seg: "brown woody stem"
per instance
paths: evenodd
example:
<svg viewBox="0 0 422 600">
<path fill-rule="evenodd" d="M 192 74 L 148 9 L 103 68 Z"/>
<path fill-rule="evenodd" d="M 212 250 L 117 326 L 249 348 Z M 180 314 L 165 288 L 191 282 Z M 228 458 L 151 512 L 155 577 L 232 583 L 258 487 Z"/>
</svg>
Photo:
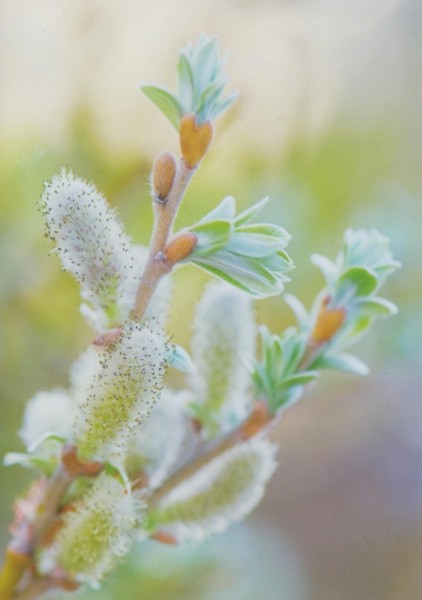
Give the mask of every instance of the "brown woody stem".
<svg viewBox="0 0 422 600">
<path fill-rule="evenodd" d="M 25 572 L 30 565 L 35 551 L 47 528 L 56 516 L 60 501 L 71 482 L 73 478 L 64 466 L 60 465 L 48 482 L 44 494 L 43 500 L 38 507 L 34 519 L 20 528 L 10 542 L 3 567 L 0 573 L 0 600 L 12 600 Z M 31 598 L 37 595 L 26 596 L 26 589 L 23 594 L 16 598 Z M 38 579 L 33 579 L 28 586 L 28 590 L 33 586 Z"/>
<path fill-rule="evenodd" d="M 141 319 L 158 284 L 161 278 L 170 272 L 173 266 L 167 263 L 164 250 L 171 234 L 174 221 L 179 207 L 189 183 L 196 169 L 189 169 L 182 158 L 179 163 L 178 169 L 174 179 L 172 187 L 166 201 L 154 200 L 154 226 L 151 239 L 149 253 L 147 261 L 137 292 L 135 306 L 131 314 L 131 318 L 136 319 Z"/>
</svg>

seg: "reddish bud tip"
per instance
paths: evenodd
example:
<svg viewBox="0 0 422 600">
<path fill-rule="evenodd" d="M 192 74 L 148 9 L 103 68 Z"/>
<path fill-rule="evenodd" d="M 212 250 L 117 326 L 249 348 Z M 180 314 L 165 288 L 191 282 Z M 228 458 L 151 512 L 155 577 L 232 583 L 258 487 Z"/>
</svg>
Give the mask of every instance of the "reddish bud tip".
<svg viewBox="0 0 422 600">
<path fill-rule="evenodd" d="M 202 431 L 203 427 L 203 426 L 200 420 L 196 418 L 192 418 L 191 420 L 191 424 L 194 432 L 197 434 L 198 434 Z"/>
<path fill-rule="evenodd" d="M 100 348 L 106 347 L 116 342 L 121 337 L 122 333 L 122 328 L 114 328 L 103 333 L 98 336 L 93 342 L 94 345 Z"/>
<path fill-rule="evenodd" d="M 174 535 L 170 533 L 163 531 L 158 531 L 151 535 L 151 539 L 167 545 L 176 545 L 179 543 L 178 542 Z"/>
</svg>

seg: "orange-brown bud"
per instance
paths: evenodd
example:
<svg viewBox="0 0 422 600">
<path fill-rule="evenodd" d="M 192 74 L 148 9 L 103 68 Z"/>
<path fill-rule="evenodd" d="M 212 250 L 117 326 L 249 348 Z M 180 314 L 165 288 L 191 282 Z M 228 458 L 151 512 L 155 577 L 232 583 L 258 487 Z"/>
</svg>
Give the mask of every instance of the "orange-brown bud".
<svg viewBox="0 0 422 600">
<path fill-rule="evenodd" d="M 194 432 L 194 433 L 198 434 L 202 431 L 203 427 L 202 423 L 199 419 L 195 418 L 192 418 L 191 421 L 192 428 Z"/>
<path fill-rule="evenodd" d="M 75 581 L 74 581 L 67 579 L 55 579 L 54 582 L 57 586 L 66 591 L 72 592 L 77 590 L 80 588 L 81 584 Z"/>
<path fill-rule="evenodd" d="M 172 187 L 176 172 L 177 169 L 176 160 L 173 154 L 169 152 L 163 152 L 155 159 L 152 170 L 152 181 L 153 193 L 160 201 L 164 201 L 168 196 Z"/>
<path fill-rule="evenodd" d="M 191 232 L 180 232 L 172 238 L 165 248 L 164 253 L 168 264 L 173 265 L 190 255 L 198 241 L 197 235 Z"/>
<path fill-rule="evenodd" d="M 194 169 L 206 154 L 212 139 L 213 131 L 212 125 L 209 121 L 199 125 L 197 124 L 195 115 L 186 115 L 181 119 L 180 130 L 180 144 L 181 150 L 186 166 L 190 169 Z"/>
<path fill-rule="evenodd" d="M 174 535 L 170 533 L 163 531 L 158 531 L 151 535 L 151 539 L 152 539 L 161 543 L 169 545 L 176 545 L 179 543 L 178 542 Z"/>
<path fill-rule="evenodd" d="M 51 574 L 51 578 L 55 585 L 60 588 L 67 591 L 75 591 L 80 587 L 80 583 L 73 580 L 69 579 L 68 574 L 64 570 L 59 567 L 56 567 Z"/>
<path fill-rule="evenodd" d="M 242 440 L 247 440 L 254 436 L 268 425 L 274 417 L 269 411 L 267 403 L 259 399 L 255 404 L 250 415 L 243 425 L 241 431 L 241 436 Z"/>
<path fill-rule="evenodd" d="M 316 344 L 327 342 L 333 337 L 343 324 L 346 314 L 345 309 L 341 307 L 335 308 L 327 308 L 331 298 L 328 295 L 323 301 L 320 308 L 314 328 L 311 335 L 311 341 Z"/>
<path fill-rule="evenodd" d="M 98 475 L 103 468 L 103 463 L 94 461 L 84 463 L 80 462 L 77 456 L 77 448 L 71 444 L 67 444 L 63 447 L 62 454 L 62 463 L 70 475 L 74 476 L 78 476 L 78 475 L 90 477 Z"/>
</svg>

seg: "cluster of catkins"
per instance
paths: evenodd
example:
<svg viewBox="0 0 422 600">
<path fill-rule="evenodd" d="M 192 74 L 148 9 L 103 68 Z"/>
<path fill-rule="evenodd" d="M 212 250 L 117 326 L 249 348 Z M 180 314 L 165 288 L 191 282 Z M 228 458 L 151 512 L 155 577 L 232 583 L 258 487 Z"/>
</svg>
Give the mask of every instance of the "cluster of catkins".
<svg viewBox="0 0 422 600">
<path fill-rule="evenodd" d="M 41 567 L 47 569 L 60 567 L 79 581 L 97 582 L 134 543 L 158 530 L 163 530 L 176 541 L 199 539 L 210 533 L 223 530 L 229 522 L 241 519 L 257 504 L 275 467 L 274 446 L 262 436 L 237 444 L 209 462 L 149 507 L 148 499 L 178 465 L 190 456 L 198 443 L 208 442 L 239 427 L 251 412 L 253 399 L 249 369 L 254 356 L 257 333 L 250 296 L 224 282 L 211 282 L 198 306 L 193 324 L 192 357 L 174 362 L 178 352 L 163 329 L 170 291 L 169 278 L 163 280 L 153 296 L 148 310 L 141 322 L 129 319 L 146 251 L 132 244 L 117 217 L 93 186 L 64 171 L 46 184 L 41 202 L 49 236 L 53 239 L 64 267 L 75 275 L 82 287 L 82 312 L 100 333 L 112 330 L 117 323 L 124 323 L 113 341 L 105 346 L 91 345 L 71 367 L 70 388 L 40 392 L 28 402 L 20 435 L 35 461 L 49 472 L 60 462 L 63 443 L 77 447 L 79 461 L 86 463 L 94 461 L 107 466 L 95 479 L 84 477 L 69 490 L 70 509 L 64 514 L 62 527 L 41 561 Z M 173 363 L 188 371 L 188 387 L 181 392 L 164 387 L 167 368 Z M 204 413 L 200 434 L 197 430 L 200 410 Z"/>
<path fill-rule="evenodd" d="M 387 240 L 376 231 L 346 231 L 342 248 L 335 262 L 314 254 L 313 260 L 326 278 L 326 285 L 316 299 L 309 314 L 296 298 L 287 298 L 297 317 L 297 324 L 278 336 L 255 324 L 252 301 L 281 292 L 292 263 L 285 249 L 290 236 L 278 225 L 256 221 L 266 199 L 237 214 L 234 199 L 229 196 L 197 223 L 172 237 L 172 224 L 186 186 L 208 148 L 212 133 L 211 123 L 235 98 L 220 99 L 225 82 L 215 39 L 201 36 L 197 45 L 183 50 L 179 62 L 179 97 L 161 87 L 146 83 L 142 88 L 179 131 L 182 157 L 179 161 L 166 152 L 155 161 L 152 177 L 155 223 L 150 250 L 133 244 L 116 214 L 95 187 L 64 170 L 45 184 L 40 204 L 49 236 L 65 270 L 73 274 L 81 286 L 81 312 L 96 332 L 96 340 L 71 367 L 69 388 L 37 393 L 28 403 L 20 433 L 28 452 L 8 454 L 5 461 L 40 468 L 44 475 L 16 505 L 15 537 L 32 561 L 32 574 L 68 584 L 97 584 L 138 541 L 151 537 L 164 542 L 177 543 L 204 538 L 243 518 L 257 505 L 276 466 L 274 445 L 268 440 L 269 425 L 288 406 L 300 398 L 306 385 L 317 377 L 322 368 L 364 373 L 367 367 L 345 351 L 378 317 L 394 314 L 396 306 L 376 294 L 386 279 L 399 265 L 391 256 Z M 165 329 L 172 269 L 189 261 L 215 276 L 206 288 L 192 321 L 193 334 L 190 352 L 172 343 Z M 52 523 L 40 523 L 40 508 L 64 480 L 65 484 L 51 512 Z M 185 372 L 185 384 L 175 391 L 166 385 L 166 371 L 172 368 Z"/>
</svg>

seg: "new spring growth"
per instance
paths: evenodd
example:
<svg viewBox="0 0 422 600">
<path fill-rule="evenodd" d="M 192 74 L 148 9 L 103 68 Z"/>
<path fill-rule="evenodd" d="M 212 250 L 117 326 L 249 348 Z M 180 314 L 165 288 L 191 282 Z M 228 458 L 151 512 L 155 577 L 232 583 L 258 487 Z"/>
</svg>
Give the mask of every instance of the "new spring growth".
<svg viewBox="0 0 422 600">
<path fill-rule="evenodd" d="M 218 42 L 216 38 L 201 34 L 195 45 L 189 44 L 182 49 L 177 66 L 178 78 L 178 90 L 177 94 L 160 85 L 149 83 L 141 83 L 141 89 L 145 94 L 161 111 L 178 131 L 185 116 L 196 117 L 196 125 L 211 123 L 231 105 L 237 97 L 237 93 L 233 93 L 226 97 L 221 98 L 228 79 L 223 71 L 227 57 L 220 58 L 219 53 Z"/>
<path fill-rule="evenodd" d="M 247 515 L 258 503 L 275 468 L 274 447 L 266 438 L 270 426 L 284 409 L 297 401 L 323 368 L 364 374 L 367 366 L 343 350 L 353 344 L 376 318 L 394 314 L 397 307 L 377 294 L 388 275 L 398 267 L 388 247 L 388 240 L 375 231 L 347 231 L 342 250 L 335 261 L 313 256 L 327 282 L 308 313 L 297 298 L 289 300 L 299 322 L 277 335 L 262 325 L 258 357 L 255 349 L 256 333 L 252 301 L 281 293 L 293 264 L 286 250 L 290 235 L 278 224 L 257 220 L 267 198 L 238 213 L 233 196 L 227 196 L 207 214 L 182 231 L 173 233 L 174 221 L 187 186 L 211 142 L 214 120 L 234 101 L 234 95 L 222 98 L 226 79 L 216 39 L 201 35 L 196 45 L 187 45 L 181 52 L 178 67 L 179 87 L 177 95 L 159 86 L 147 84 L 142 89 L 179 131 L 182 157 L 178 164 L 169 152 L 158 155 L 150 178 L 154 197 L 154 226 L 149 249 L 133 245 L 116 215 L 93 185 L 64 170 L 46 183 L 41 201 L 48 236 L 52 239 L 63 266 L 80 282 L 83 314 L 98 332 L 95 342 L 72 366 L 70 388 L 37 393 L 28 404 L 20 434 L 27 453 L 9 453 L 4 462 L 42 470 L 43 474 L 16 505 L 10 547 L 31 558 L 31 570 L 9 551 L 0 574 L 0 600 L 35 598 L 39 583 L 74 589 L 81 581 L 94 585 L 119 562 L 135 542 L 150 537 L 168 543 L 199 539 L 223 529 Z M 192 359 L 182 347 L 170 345 L 164 329 L 173 266 L 189 261 L 221 280 L 208 285 L 193 320 Z M 168 365 L 188 374 L 177 392 L 163 385 Z"/>
</svg>

